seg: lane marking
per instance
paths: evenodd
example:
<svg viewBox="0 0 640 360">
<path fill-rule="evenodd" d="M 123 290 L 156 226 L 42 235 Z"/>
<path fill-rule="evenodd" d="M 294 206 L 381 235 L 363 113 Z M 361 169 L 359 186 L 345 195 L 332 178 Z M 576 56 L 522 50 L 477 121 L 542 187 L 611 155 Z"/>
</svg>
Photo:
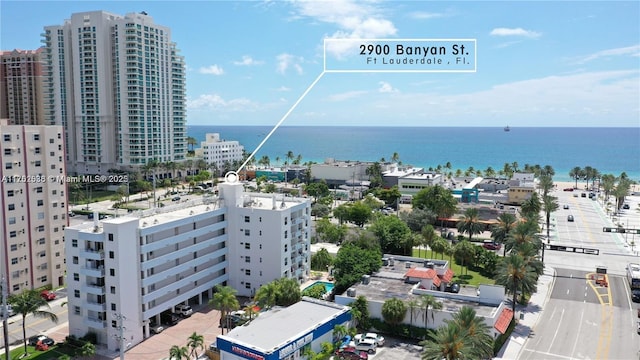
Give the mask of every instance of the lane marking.
<svg viewBox="0 0 640 360">
<path fill-rule="evenodd" d="M 558 337 L 558 332 L 560 328 L 560 326 L 557 326 L 554 336 L 549 346 L 548 352 L 549 351 L 550 351 L 553 345 L 553 344 Z M 561 314 L 560 319 L 558 322 L 558 324 L 562 324 L 563 315 L 564 315 L 565 310 L 563 307 Z"/>
</svg>

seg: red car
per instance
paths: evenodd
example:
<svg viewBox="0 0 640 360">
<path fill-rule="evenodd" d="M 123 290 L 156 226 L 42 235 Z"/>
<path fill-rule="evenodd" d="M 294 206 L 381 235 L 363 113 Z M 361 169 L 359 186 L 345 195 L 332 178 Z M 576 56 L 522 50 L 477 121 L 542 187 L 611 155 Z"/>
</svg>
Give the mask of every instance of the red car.
<svg viewBox="0 0 640 360">
<path fill-rule="evenodd" d="M 500 250 L 501 248 L 501 244 L 486 242 L 488 243 L 483 243 L 483 247 L 488 250 Z"/>
<path fill-rule="evenodd" d="M 340 359 L 355 360 L 367 360 L 368 356 L 367 352 L 363 351 L 356 350 L 354 347 L 346 347 L 338 350 L 335 353 L 336 358 Z"/>
<path fill-rule="evenodd" d="M 48 290 L 43 290 L 40 294 L 40 295 L 43 299 L 47 301 L 51 301 L 56 299 L 56 294 Z"/>
</svg>

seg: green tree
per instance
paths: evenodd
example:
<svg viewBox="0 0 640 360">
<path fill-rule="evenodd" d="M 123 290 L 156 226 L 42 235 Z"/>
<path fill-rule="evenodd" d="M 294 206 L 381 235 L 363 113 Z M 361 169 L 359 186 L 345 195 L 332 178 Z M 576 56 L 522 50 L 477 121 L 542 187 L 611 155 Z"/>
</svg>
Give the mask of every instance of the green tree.
<svg viewBox="0 0 640 360">
<path fill-rule="evenodd" d="M 374 192 L 375 196 L 381 200 L 387 205 L 392 205 L 397 204 L 398 199 L 400 199 L 402 195 L 399 190 L 397 185 L 395 185 L 388 189 L 375 189 Z"/>
<path fill-rule="evenodd" d="M 362 330 L 368 330 L 370 327 L 370 317 L 368 307 L 368 302 L 365 296 L 359 295 L 355 301 L 350 304 L 351 309 L 352 313 L 352 319 L 355 323 L 356 327 Z"/>
<path fill-rule="evenodd" d="M 550 227 L 551 213 L 559 209 L 559 205 L 556 197 L 549 195 L 543 195 L 542 202 L 542 208 L 545 214 L 546 226 L 546 234 L 547 242 L 550 242 Z"/>
<path fill-rule="evenodd" d="M 455 213 L 457 206 L 457 201 L 452 195 L 451 191 L 439 185 L 434 185 L 421 190 L 412 198 L 412 205 L 414 208 L 427 209 L 431 211 L 442 219 L 450 217 Z"/>
<path fill-rule="evenodd" d="M 256 293 L 254 297 L 254 301 L 260 306 L 267 309 L 272 307 L 276 305 L 277 291 L 278 291 L 276 283 L 271 282 L 264 285 L 259 288 Z"/>
<path fill-rule="evenodd" d="M 35 317 L 48 319 L 57 324 L 58 320 L 57 315 L 52 312 L 40 309 L 42 308 L 50 308 L 49 303 L 41 297 L 39 292 L 36 290 L 25 290 L 20 293 L 11 295 L 7 298 L 7 302 L 12 305 L 14 312 L 21 315 L 22 319 L 22 327 L 24 346 L 24 355 L 28 356 L 26 330 L 26 317 L 31 314 Z"/>
<path fill-rule="evenodd" d="M 392 326 L 396 326 L 400 324 L 404 319 L 406 315 L 407 309 L 404 302 L 396 297 L 386 300 L 383 304 L 381 313 L 383 318 L 385 322 Z"/>
<path fill-rule="evenodd" d="M 319 182 L 314 182 L 304 186 L 304 190 L 308 195 L 312 197 L 314 202 L 317 202 L 318 198 L 328 196 L 331 194 L 327 184 L 324 180 Z"/>
<path fill-rule="evenodd" d="M 318 271 L 327 271 L 327 269 L 333 262 L 333 257 L 326 248 L 322 248 L 311 256 L 311 269 Z"/>
<path fill-rule="evenodd" d="M 323 283 L 319 283 L 317 284 L 312 286 L 304 290 L 301 295 L 318 299 L 322 299 L 324 294 L 326 293 L 326 287 Z"/>
<path fill-rule="evenodd" d="M 477 234 L 481 234 L 483 230 L 484 225 L 480 223 L 479 212 L 477 208 L 467 208 L 464 213 L 464 216 L 460 217 L 456 225 L 459 232 L 464 234 L 465 232 L 469 235 L 468 241 L 471 242 L 472 240 L 472 236 Z"/>
<path fill-rule="evenodd" d="M 523 217 L 527 218 L 533 216 L 538 216 L 542 208 L 542 206 L 539 195 L 534 191 L 529 198 L 523 202 L 520 209 L 522 213 Z"/>
<path fill-rule="evenodd" d="M 286 307 L 298 302 L 301 300 L 301 294 L 300 287 L 298 283 L 295 279 L 289 278 L 281 278 L 273 281 L 276 285 L 277 290 L 276 295 L 276 305 Z"/>
<path fill-rule="evenodd" d="M 171 360 L 175 359 L 176 360 L 189 359 L 189 351 L 187 347 L 180 347 L 176 345 L 174 345 L 170 348 L 169 355 L 169 359 Z"/>
<path fill-rule="evenodd" d="M 420 307 L 425 310 L 421 312 L 423 313 L 424 319 L 425 329 L 428 329 L 429 319 L 429 315 L 431 315 L 431 320 L 434 321 L 434 311 L 437 310 L 442 309 L 443 305 L 442 302 L 438 301 L 433 295 L 425 295 L 420 295 Z M 431 313 L 428 311 L 431 310 Z"/>
<path fill-rule="evenodd" d="M 362 275 L 369 274 L 379 270 L 382 264 L 382 254 L 378 248 L 364 248 L 358 245 L 354 242 L 345 242 L 338 251 L 334 264 L 334 274 L 336 281 L 335 283 L 336 293 L 342 293 L 350 286 L 360 281 Z"/>
<path fill-rule="evenodd" d="M 513 295 L 512 309 L 515 314 L 515 309 L 517 297 L 517 292 L 525 288 L 529 293 L 533 293 L 536 286 L 537 277 L 533 268 L 527 265 L 524 259 L 518 254 L 512 254 L 505 258 L 504 258 L 498 269 L 498 274 L 496 278 L 496 284 L 504 286 L 508 293 Z"/>
<path fill-rule="evenodd" d="M 369 166 L 366 170 L 366 174 L 369 176 L 370 186 L 372 188 L 381 188 L 383 184 L 382 169 L 381 164 L 378 162 L 374 162 L 373 164 Z"/>
<path fill-rule="evenodd" d="M 369 230 L 380 240 L 380 246 L 383 253 L 410 255 L 411 248 L 407 246 L 411 235 L 411 231 L 405 222 L 394 216 L 381 216 L 370 225 Z"/>
<path fill-rule="evenodd" d="M 229 312 L 237 310 L 241 307 L 235 295 L 236 294 L 236 290 L 228 286 L 216 286 L 212 299 L 208 302 L 221 312 L 221 319 L 225 319 L 229 321 L 228 317 L 226 316 Z M 227 328 L 230 328 L 229 323 L 227 323 Z M 224 334 L 224 327 L 221 332 Z"/>
<path fill-rule="evenodd" d="M 441 259 L 443 259 L 446 250 L 449 245 L 449 243 L 444 239 L 442 237 L 436 236 L 433 241 L 432 241 L 430 246 L 432 250 L 432 259 L 433 257 L 433 251 L 434 251 L 441 254 Z"/>
<path fill-rule="evenodd" d="M 516 227 L 510 232 L 505 244 L 506 251 L 508 252 L 513 250 L 517 252 L 520 247 L 524 244 L 528 243 L 532 243 L 537 250 L 541 246 L 541 242 L 537 234 L 539 231 L 538 224 L 533 221 L 523 221 L 518 223 L 517 223 Z"/>
<path fill-rule="evenodd" d="M 328 219 L 321 219 L 316 222 L 316 234 L 322 241 L 332 243 L 338 243 L 342 242 L 345 238 L 347 234 L 347 229 L 346 225 L 342 224 L 334 224 Z"/>
<path fill-rule="evenodd" d="M 456 244 L 454 248 L 454 254 L 461 262 L 461 266 L 465 269 L 465 273 L 468 273 L 468 265 L 470 261 L 474 258 L 475 254 L 475 245 L 466 240 L 463 240 Z"/>
<path fill-rule="evenodd" d="M 187 346 L 190 350 L 190 356 L 193 356 L 194 359 L 198 359 L 198 349 L 203 350 L 204 350 L 204 336 L 196 333 L 197 332 L 193 332 L 188 338 Z"/>
<path fill-rule="evenodd" d="M 498 218 L 498 223 L 492 226 L 491 231 L 491 235 L 495 242 L 499 244 L 504 244 L 508 238 L 511 231 L 515 228 L 517 219 L 513 214 L 507 213 L 506 212 L 500 214 Z M 504 250 L 503 256 L 506 256 L 506 246 L 504 246 Z"/>
<path fill-rule="evenodd" d="M 410 316 L 410 331 L 412 331 L 414 324 L 414 316 L 418 314 L 421 310 L 420 306 L 420 302 L 416 299 L 415 298 L 411 298 L 408 302 L 407 300 L 406 306 L 408 309 Z M 412 332 L 410 335 L 413 336 Z"/>
<path fill-rule="evenodd" d="M 493 340 L 489 327 L 481 317 L 477 316 L 476 312 L 471 306 L 463 306 L 453 316 L 452 322 L 456 324 L 460 329 L 464 329 L 472 343 L 473 353 L 473 358 L 480 359 L 489 359 L 493 357 Z"/>
<path fill-rule="evenodd" d="M 454 323 L 450 323 L 446 325 L 439 327 L 431 339 L 425 340 L 420 343 L 423 347 L 422 360 L 457 360 L 476 359 L 473 355 L 473 343 L 464 330 L 458 325 Z"/>
<path fill-rule="evenodd" d="M 414 208 L 409 212 L 401 212 L 400 217 L 407 225 L 413 232 L 420 232 L 425 226 L 433 224 L 436 219 L 436 214 L 431 211 L 427 209 Z"/>
<path fill-rule="evenodd" d="M 82 358 L 92 358 L 95 354 L 96 356 L 96 349 L 95 345 L 88 341 L 85 341 L 81 348 L 77 350 L 77 355 Z"/>
</svg>

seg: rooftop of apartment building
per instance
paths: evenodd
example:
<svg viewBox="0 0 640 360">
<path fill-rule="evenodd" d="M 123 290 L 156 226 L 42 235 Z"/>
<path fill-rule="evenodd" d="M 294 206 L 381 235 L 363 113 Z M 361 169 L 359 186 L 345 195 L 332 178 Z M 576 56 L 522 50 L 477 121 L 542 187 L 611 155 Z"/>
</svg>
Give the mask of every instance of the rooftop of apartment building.
<svg viewBox="0 0 640 360">
<path fill-rule="evenodd" d="M 378 272 L 371 275 L 367 284 L 361 281 L 350 288 L 355 291 L 354 298 L 362 295 L 370 301 L 378 301 L 383 302 L 392 298 L 396 298 L 406 301 L 412 299 L 420 300 L 420 294 L 414 294 L 414 289 L 420 288 L 420 284 L 410 283 L 405 283 L 405 276 L 408 272 L 414 270 L 425 269 L 425 263 L 430 262 L 434 264 L 436 268 L 448 266 L 447 262 L 442 260 L 434 259 L 422 262 L 401 260 L 396 260 L 392 262 L 387 262 L 387 265 L 380 268 Z M 479 316 L 492 317 L 497 310 L 497 305 L 482 302 L 478 292 L 478 288 L 471 286 L 467 287 L 463 285 L 460 288 L 460 292 L 455 294 L 442 291 L 426 291 L 426 289 L 420 289 L 419 293 L 427 293 L 436 297 L 443 305 L 443 311 L 455 312 L 465 305 L 472 305 Z M 348 296 L 348 291 L 342 296 Z"/>
</svg>

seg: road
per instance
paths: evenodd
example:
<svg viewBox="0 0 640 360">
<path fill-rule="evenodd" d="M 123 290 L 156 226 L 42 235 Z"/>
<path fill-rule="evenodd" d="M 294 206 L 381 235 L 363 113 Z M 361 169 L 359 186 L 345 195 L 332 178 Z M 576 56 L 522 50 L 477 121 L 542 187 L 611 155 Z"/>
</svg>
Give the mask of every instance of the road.
<svg viewBox="0 0 640 360">
<path fill-rule="evenodd" d="M 62 306 L 66 301 L 66 298 L 59 298 L 49 303 L 50 309 L 44 308 L 42 309 L 44 310 L 52 312 L 58 316 L 58 322 L 57 324 L 51 321 L 47 318 L 39 318 L 29 315 L 26 318 L 26 337 L 28 338 L 34 335 L 45 333 L 60 324 L 65 324 L 68 320 L 68 309 L 66 305 Z M 22 343 L 23 338 L 22 329 L 22 317 L 18 314 L 10 318 L 8 322 L 9 340 L 10 345 L 18 343 Z M 4 340 L 1 335 L 2 340 L 0 342 L 0 348 L 4 348 Z M 2 324 L 0 321 L 0 336 L 3 332 Z"/>
<path fill-rule="evenodd" d="M 520 359 L 637 359 L 640 352 L 640 337 L 637 333 L 637 310 L 640 305 L 630 302 L 630 291 L 625 276 L 625 267 L 630 262 L 640 262 L 640 258 L 633 253 L 629 244 L 633 238 L 622 234 L 603 232 L 603 227 L 615 225 L 600 201 L 575 196 L 570 192 L 557 192 L 560 208 L 553 215 L 551 244 L 599 249 L 599 255 L 582 254 L 547 250 L 545 254 L 545 263 L 556 269 L 555 281 L 551 295 L 537 324 L 533 327 L 531 336 L 520 355 Z M 635 210 L 628 210 L 615 220 L 630 228 L 640 228 L 640 217 L 634 214 Z M 596 266 L 606 266 L 608 271 L 608 287 L 596 285 L 593 279 Z M 631 209 L 637 208 L 638 196 L 628 200 L 632 203 Z M 573 215 L 574 222 L 567 221 L 568 215 Z M 570 209 L 563 209 L 564 205 L 568 205 Z"/>
</svg>

